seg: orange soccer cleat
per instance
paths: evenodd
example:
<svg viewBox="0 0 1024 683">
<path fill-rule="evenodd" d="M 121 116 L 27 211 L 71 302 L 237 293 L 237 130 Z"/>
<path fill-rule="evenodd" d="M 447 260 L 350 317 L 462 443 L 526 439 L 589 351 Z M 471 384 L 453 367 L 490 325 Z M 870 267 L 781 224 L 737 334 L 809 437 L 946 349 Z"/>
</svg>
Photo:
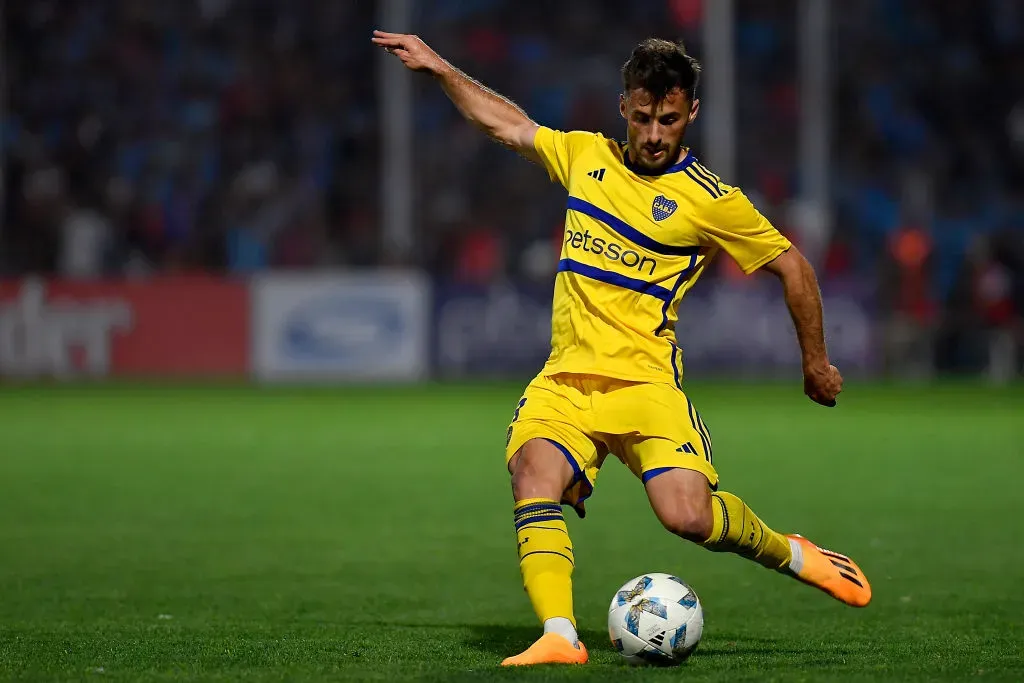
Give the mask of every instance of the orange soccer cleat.
<svg viewBox="0 0 1024 683">
<path fill-rule="evenodd" d="M 798 534 L 787 535 L 793 551 L 794 559 L 792 566 L 795 577 L 804 582 L 820 589 L 848 605 L 856 607 L 864 607 L 870 602 L 872 595 L 871 587 L 865 575 L 856 564 L 848 557 L 819 547 Z"/>
<path fill-rule="evenodd" d="M 573 646 L 566 638 L 556 633 L 549 633 L 543 635 L 525 651 L 502 661 L 501 666 L 525 666 L 541 664 L 585 664 L 588 660 L 588 653 L 582 642 L 578 641 L 578 648 Z"/>
</svg>

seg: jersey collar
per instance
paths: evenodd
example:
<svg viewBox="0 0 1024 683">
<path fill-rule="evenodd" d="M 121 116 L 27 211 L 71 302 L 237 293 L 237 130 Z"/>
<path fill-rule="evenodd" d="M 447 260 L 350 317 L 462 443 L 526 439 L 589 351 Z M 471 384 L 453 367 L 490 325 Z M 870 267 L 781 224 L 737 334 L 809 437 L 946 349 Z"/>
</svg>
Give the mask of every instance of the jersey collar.
<svg viewBox="0 0 1024 683">
<path fill-rule="evenodd" d="M 684 159 L 660 171 L 652 171 L 634 164 L 630 160 L 627 147 L 626 149 L 625 143 L 621 144 L 623 164 L 631 171 L 640 176 L 658 176 L 683 171 L 696 161 L 696 158 L 688 148 Z"/>
</svg>

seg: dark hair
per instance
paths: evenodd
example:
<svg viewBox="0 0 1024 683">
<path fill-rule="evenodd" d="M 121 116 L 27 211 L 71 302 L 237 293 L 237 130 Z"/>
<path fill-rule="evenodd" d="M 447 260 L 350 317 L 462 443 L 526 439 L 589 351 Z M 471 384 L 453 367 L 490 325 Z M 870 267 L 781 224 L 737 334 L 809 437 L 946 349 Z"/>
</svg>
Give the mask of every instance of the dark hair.
<svg viewBox="0 0 1024 683">
<path fill-rule="evenodd" d="M 694 100 L 701 69 L 699 62 L 685 52 L 685 45 L 662 39 L 648 38 L 637 45 L 622 68 L 623 86 L 626 92 L 639 88 L 649 91 L 656 101 L 660 101 L 675 88 L 682 90 L 690 100 Z"/>
</svg>

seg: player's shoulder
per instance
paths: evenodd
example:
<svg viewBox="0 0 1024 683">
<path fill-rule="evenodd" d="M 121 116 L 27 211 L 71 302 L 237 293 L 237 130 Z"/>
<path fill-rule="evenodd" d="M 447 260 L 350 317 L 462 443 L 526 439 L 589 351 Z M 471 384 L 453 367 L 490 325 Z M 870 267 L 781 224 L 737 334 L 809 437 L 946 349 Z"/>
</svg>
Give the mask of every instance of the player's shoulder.
<svg viewBox="0 0 1024 683">
<path fill-rule="evenodd" d="M 705 207 L 712 208 L 716 205 L 742 194 L 741 189 L 723 181 L 719 174 L 691 153 L 677 165 L 679 167 L 672 174 L 672 178 L 676 186 L 690 201 L 696 207 Z"/>
<path fill-rule="evenodd" d="M 575 129 L 564 130 L 543 126 L 539 126 L 537 135 L 541 136 L 561 139 L 562 144 L 570 148 L 580 150 L 592 147 L 613 150 L 618 150 L 618 144 L 615 140 L 608 138 L 599 132 Z"/>
</svg>

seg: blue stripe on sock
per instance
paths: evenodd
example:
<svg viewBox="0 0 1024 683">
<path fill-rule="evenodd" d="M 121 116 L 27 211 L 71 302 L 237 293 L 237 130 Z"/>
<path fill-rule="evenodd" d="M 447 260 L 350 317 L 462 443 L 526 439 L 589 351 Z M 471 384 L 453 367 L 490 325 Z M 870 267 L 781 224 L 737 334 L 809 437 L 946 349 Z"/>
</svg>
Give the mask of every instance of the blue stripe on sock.
<svg viewBox="0 0 1024 683">
<path fill-rule="evenodd" d="M 557 519 L 564 520 L 564 516 L 562 512 L 549 511 L 547 512 L 532 513 L 525 516 L 516 516 L 513 522 L 517 525 L 543 518 L 544 519 Z"/>
<path fill-rule="evenodd" d="M 518 515 L 539 511 L 548 511 L 561 512 L 561 506 L 554 503 L 539 503 L 535 504 L 531 504 L 518 509 L 514 511 L 515 516 L 520 516 Z"/>
<path fill-rule="evenodd" d="M 564 516 L 561 510 L 552 510 L 548 511 L 540 511 L 520 516 L 515 517 L 514 521 L 518 523 L 526 519 L 534 519 L 539 517 L 550 518 L 548 517 L 563 518 Z"/>
<path fill-rule="evenodd" d="M 553 521 L 564 521 L 564 516 L 560 514 L 558 515 L 550 515 L 531 517 L 523 520 L 515 521 L 515 527 L 517 531 L 529 524 L 538 522 Z"/>
</svg>

